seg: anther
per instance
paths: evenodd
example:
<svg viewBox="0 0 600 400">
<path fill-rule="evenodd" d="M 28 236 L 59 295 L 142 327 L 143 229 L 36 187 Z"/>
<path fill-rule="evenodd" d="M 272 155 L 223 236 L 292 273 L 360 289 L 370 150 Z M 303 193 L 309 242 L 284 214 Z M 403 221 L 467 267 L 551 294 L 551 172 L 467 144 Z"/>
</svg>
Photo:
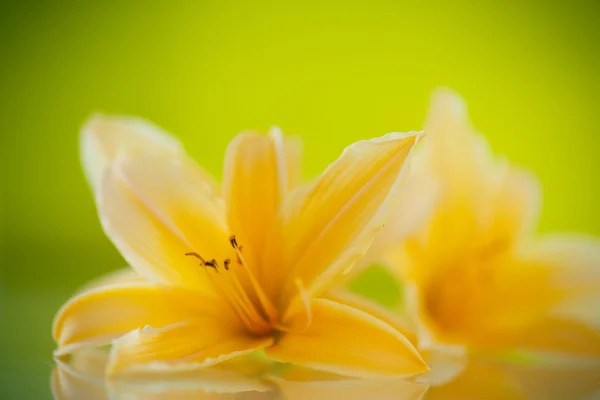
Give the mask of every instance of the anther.
<svg viewBox="0 0 600 400">
<path fill-rule="evenodd" d="M 205 261 L 204 264 L 206 266 L 213 268 L 217 271 L 218 271 L 218 265 L 216 260 L 214 259 L 213 259 L 209 261 Z"/>
<path fill-rule="evenodd" d="M 231 262 L 231 260 L 229 259 L 225 259 L 224 262 L 224 266 L 225 270 L 229 270 L 229 266 Z"/>
<path fill-rule="evenodd" d="M 229 238 L 230 243 L 233 248 L 238 248 L 238 244 L 235 235 L 231 235 Z"/>
</svg>

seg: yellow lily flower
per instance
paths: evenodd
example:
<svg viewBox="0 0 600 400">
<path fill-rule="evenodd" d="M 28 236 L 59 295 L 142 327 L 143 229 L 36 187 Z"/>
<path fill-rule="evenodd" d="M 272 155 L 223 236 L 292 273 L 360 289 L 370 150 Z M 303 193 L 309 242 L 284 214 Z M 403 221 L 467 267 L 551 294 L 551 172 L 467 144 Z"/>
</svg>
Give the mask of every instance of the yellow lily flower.
<svg viewBox="0 0 600 400">
<path fill-rule="evenodd" d="M 95 117 L 85 126 L 82 137 L 82 163 L 94 192 L 103 229 L 137 275 L 122 272 L 91 284 L 70 299 L 56 315 L 53 331 L 58 347 L 55 354 L 59 357 L 83 347 L 113 343 L 108 374 L 135 372 L 141 370 L 176 370 L 207 367 L 262 348 L 271 359 L 359 377 L 404 377 L 424 372 L 428 368 L 412 344 L 399 332 L 370 314 L 320 296 L 338 275 L 349 268 L 367 251 L 389 208 L 388 193 L 396 191 L 402 166 L 420 134 L 393 134 L 352 144 L 312 185 L 298 188 L 299 148 L 275 129 L 267 136 L 247 132 L 236 137 L 227 148 L 222 188 L 185 153 L 180 143 L 148 123 L 132 119 Z"/>
<path fill-rule="evenodd" d="M 412 195 L 418 197 L 424 194 L 436 196 L 425 223 L 411 233 L 403 232 L 403 238 L 392 245 L 386 257 L 387 263 L 400 273 L 406 295 L 405 311 L 416 331 L 419 350 L 424 350 L 440 345 L 490 351 L 517 348 L 565 353 L 587 357 L 600 357 L 600 244 L 596 239 L 574 234 L 554 234 L 537 237 L 533 233 L 540 203 L 539 184 L 530 173 L 493 156 L 482 136 L 475 132 L 468 121 L 465 103 L 455 94 L 446 89 L 435 93 L 426 127 L 428 141 L 415 156 L 406 189 L 414 188 Z"/>
</svg>

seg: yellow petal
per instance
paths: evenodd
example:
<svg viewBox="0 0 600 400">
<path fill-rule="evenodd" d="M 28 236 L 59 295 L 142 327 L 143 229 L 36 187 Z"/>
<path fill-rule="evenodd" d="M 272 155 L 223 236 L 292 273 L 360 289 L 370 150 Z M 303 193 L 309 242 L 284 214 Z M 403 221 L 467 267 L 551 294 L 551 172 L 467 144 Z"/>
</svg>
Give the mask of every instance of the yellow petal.
<svg viewBox="0 0 600 400">
<path fill-rule="evenodd" d="M 305 193 L 302 201 L 293 200 L 288 204 L 296 206 L 285 211 L 284 249 L 269 249 L 273 259 L 268 265 L 284 265 L 293 277 L 287 281 L 288 286 L 283 288 L 287 294 L 295 292 L 290 288 L 298 278 L 312 295 L 323 291 L 340 272 L 353 266 L 357 259 L 364 255 L 384 222 L 387 211 L 389 193 L 396 189 L 401 170 L 410 151 L 419 138 L 418 134 L 404 134 L 392 133 L 380 138 L 358 142 L 348 147 L 337 161 L 333 163 Z"/>
<path fill-rule="evenodd" d="M 279 129 L 273 129 L 269 136 L 253 133 L 244 133 L 237 136 L 230 144 L 226 152 L 223 186 L 224 197 L 226 201 L 229 226 L 232 234 L 236 235 L 239 243 L 243 245 L 245 259 L 260 278 L 269 272 L 261 268 L 264 264 L 263 256 L 268 233 L 273 227 L 280 205 L 290 186 L 290 179 L 297 180 L 299 158 L 295 145 L 286 144 Z"/>
<path fill-rule="evenodd" d="M 226 252 L 231 252 L 228 243 L 223 210 L 218 201 L 202 182 L 194 179 L 182 169 L 164 159 L 145 155 L 127 157 L 106 171 L 97 196 L 100 219 L 106 233 L 132 268 L 143 277 L 151 281 L 190 286 L 210 290 L 205 272 L 196 258 L 185 256 L 189 252 L 197 252 L 207 259 L 227 257 Z"/>
<path fill-rule="evenodd" d="M 538 266 L 542 266 L 550 271 L 552 288 L 574 297 L 600 293 L 600 240 L 586 235 L 567 234 L 544 235 L 535 245 L 523 250 L 521 254 L 522 261 Z M 596 303 L 596 307 L 600 307 L 600 303 Z M 596 308 L 599 312 L 600 308 Z"/>
<path fill-rule="evenodd" d="M 429 134 L 428 142 L 423 148 L 423 154 L 418 154 L 426 159 L 425 163 L 453 189 L 451 195 L 461 197 L 470 195 L 475 190 L 484 188 L 490 174 L 493 170 L 493 158 L 489 148 L 483 137 L 476 132 L 469 122 L 466 103 L 459 95 L 449 89 L 437 89 L 432 96 L 429 112 L 425 125 L 425 132 Z"/>
<path fill-rule="evenodd" d="M 328 299 L 346 305 L 374 316 L 393 327 L 403 334 L 412 344 L 416 345 L 417 341 L 415 328 L 412 322 L 404 315 L 397 311 L 392 311 L 373 301 L 344 289 L 340 288 L 335 288 L 323 294 L 322 298 Z"/>
<path fill-rule="evenodd" d="M 160 372 L 168 372 L 188 371 L 212 366 L 235 357 L 244 355 L 271 344 L 273 339 L 269 337 L 255 337 L 248 335 L 246 331 L 232 320 L 213 315 L 189 320 L 158 329 L 147 327 L 143 329 L 137 329 L 123 336 L 114 342 L 108 367 L 109 374 L 124 373 L 134 373 L 155 371 Z"/>
<path fill-rule="evenodd" d="M 217 318 L 225 319 L 229 317 L 234 321 L 233 317 L 224 306 L 213 297 L 208 297 L 184 289 L 164 288 L 147 283 L 131 283 L 106 285 L 78 294 L 66 303 L 57 314 L 54 321 L 53 336 L 59 347 L 54 354 L 61 355 L 89 345 L 97 346 L 110 343 L 114 339 L 134 329 L 148 325 L 162 327 L 203 314 L 213 315 Z"/>
<path fill-rule="evenodd" d="M 415 173 L 414 163 L 411 163 L 408 175 L 390 202 L 391 211 L 388 221 L 378 234 L 365 256 L 358 261 L 356 267 L 348 277 L 354 276 L 375 263 L 380 263 L 387 267 L 392 267 L 386 262 L 385 255 L 390 248 L 398 247 L 406 238 L 419 232 L 431 218 L 435 211 L 435 207 L 440 199 L 442 193 L 441 184 L 433 175 Z M 397 268 L 390 268 L 392 272 L 397 273 Z"/>
<path fill-rule="evenodd" d="M 287 177 L 287 190 L 290 191 L 301 183 L 302 177 L 303 146 L 303 142 L 299 136 L 286 136 L 283 142 L 283 152 L 285 157 L 285 161 Z M 270 135 L 275 138 L 281 137 L 280 129 L 276 127 L 271 129 Z"/>
<path fill-rule="evenodd" d="M 459 346 L 448 346 L 437 344 L 426 349 L 419 348 L 419 352 L 429 366 L 429 371 L 416 377 L 415 381 L 433 385 L 438 385 L 443 384 L 451 380 L 461 373 L 465 369 L 467 362 L 467 357 L 465 349 Z M 347 305 L 359 310 L 364 311 L 380 319 L 396 329 L 409 339 L 413 345 L 417 346 L 416 327 L 412 325 L 406 316 L 402 316 L 397 312 L 393 312 L 374 302 L 353 293 L 338 288 L 338 289 L 328 291 L 324 296 L 328 299 Z"/>
<path fill-rule="evenodd" d="M 313 300 L 311 323 L 306 329 L 307 315 L 297 314 L 293 320 L 290 332 L 283 335 L 274 346 L 266 349 L 266 354 L 276 360 L 296 364 L 339 374 L 364 378 L 407 377 L 427 371 L 427 366 L 417 351 L 405 337 L 391 326 L 365 312 L 325 299 Z"/>
<path fill-rule="evenodd" d="M 351 400 L 363 400 L 367 399 L 388 400 L 418 400 L 422 398 L 428 387 L 427 385 L 399 380 L 386 381 L 360 380 L 349 380 L 306 382 L 298 382 L 286 380 L 278 378 L 269 379 L 275 383 L 280 387 L 282 400 L 302 400 L 306 399 L 317 400 L 330 400 L 336 398 Z"/>
<path fill-rule="evenodd" d="M 489 235 L 495 238 L 497 245 L 507 247 L 520 240 L 523 236 L 531 233 L 535 227 L 538 219 L 541 201 L 541 188 L 538 180 L 531 172 L 521 168 L 506 165 L 498 171 L 498 182 L 488 206 L 492 221 L 489 227 Z"/>
<path fill-rule="evenodd" d="M 92 188 L 95 192 L 100 183 L 105 169 L 113 163 L 121 152 L 141 151 L 178 159 L 188 165 L 189 169 L 197 174 L 198 178 L 203 180 L 215 188 L 217 187 L 213 178 L 194 164 L 185 154 L 183 147 L 179 141 L 159 128 L 148 122 L 137 118 L 128 117 L 95 115 L 88 120 L 82 129 L 81 140 L 81 155 L 83 167 Z"/>
</svg>

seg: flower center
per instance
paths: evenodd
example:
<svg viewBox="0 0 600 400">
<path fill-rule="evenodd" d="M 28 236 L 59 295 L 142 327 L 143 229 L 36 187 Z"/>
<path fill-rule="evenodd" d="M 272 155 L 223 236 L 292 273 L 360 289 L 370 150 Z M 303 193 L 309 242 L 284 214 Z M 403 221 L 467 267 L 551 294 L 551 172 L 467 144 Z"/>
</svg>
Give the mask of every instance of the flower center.
<svg viewBox="0 0 600 400">
<path fill-rule="evenodd" d="M 484 317 L 484 311 L 496 285 L 497 268 L 501 266 L 503 261 L 503 254 L 507 248 L 506 242 L 498 241 L 492 241 L 455 260 L 447 260 L 445 265 L 438 266 L 437 271 L 424 293 L 424 304 L 428 313 L 436 324 L 450 334 L 462 334 L 466 330 L 474 330 Z"/>
<path fill-rule="evenodd" d="M 236 315 L 251 334 L 262 336 L 270 333 L 278 326 L 279 313 L 260 286 L 253 272 L 248 266 L 242 253 L 242 246 L 238 244 L 236 236 L 232 235 L 229 239 L 230 244 L 236 254 L 236 258 L 233 262 L 230 258 L 222 260 L 222 264 L 216 259 L 206 259 L 196 252 L 188 252 L 185 256 L 192 256 L 199 259 L 207 274 L 209 280 L 220 297 L 228 304 L 232 311 Z"/>
</svg>

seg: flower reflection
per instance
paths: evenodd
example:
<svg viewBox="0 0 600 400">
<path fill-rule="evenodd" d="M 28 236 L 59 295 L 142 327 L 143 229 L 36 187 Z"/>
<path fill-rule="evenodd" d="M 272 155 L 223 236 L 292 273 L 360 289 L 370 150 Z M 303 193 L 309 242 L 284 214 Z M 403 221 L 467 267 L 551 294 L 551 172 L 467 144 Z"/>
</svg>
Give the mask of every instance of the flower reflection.
<svg viewBox="0 0 600 400">
<path fill-rule="evenodd" d="M 108 359 L 108 352 L 96 349 L 86 349 L 74 355 L 68 363 L 58 360 L 52 375 L 52 390 L 56 400 L 76 400 L 85 399 L 93 400 L 138 399 L 143 400 L 166 399 L 188 400 L 215 399 L 243 399 L 247 400 L 272 399 L 275 394 L 272 385 L 257 379 L 246 376 L 232 369 L 206 369 L 198 371 L 188 371 L 175 373 L 153 374 L 142 374 L 131 376 L 126 379 L 109 379 L 105 377 L 105 370 Z"/>
<path fill-rule="evenodd" d="M 482 399 L 541 400 L 556 400 L 569 399 L 573 400 L 594 399 L 600 394 L 600 367 L 591 363 L 582 363 L 574 359 L 566 360 L 559 365 L 528 365 L 521 363 L 495 363 L 479 361 L 472 361 L 462 373 L 445 384 L 437 386 L 432 385 L 427 394 L 426 400 Z"/>
<path fill-rule="evenodd" d="M 181 400 L 223 399 L 316 400 L 329 400 L 336 398 L 351 400 L 451 400 L 460 399 L 521 400 L 558 400 L 568 398 L 574 400 L 591 400 L 600 394 L 600 370 L 598 365 L 586 364 L 566 359 L 559 365 L 548 367 L 529 365 L 525 363 L 473 362 L 455 378 L 444 384 L 430 386 L 421 383 L 398 380 L 364 380 L 350 378 L 300 367 L 280 366 L 253 376 L 230 369 L 207 368 L 201 371 L 121 378 L 107 378 L 104 373 L 107 351 L 86 350 L 72 357 L 69 363 L 58 361 L 52 376 L 52 390 L 56 400 L 123 400 L 127 399 L 148 400 L 166 399 Z M 437 370 L 445 368 L 441 363 Z"/>
<path fill-rule="evenodd" d="M 93 349 L 87 349 L 74 355 L 69 363 L 58 360 L 52 375 L 52 390 L 56 400 L 115 400 L 136 399 L 140 400 L 173 399 L 179 400 L 224 399 L 266 400 L 329 399 L 333 396 L 338 396 L 344 399 L 355 400 L 372 399 L 421 400 L 428 387 L 424 384 L 399 380 L 368 380 L 347 378 L 306 368 L 286 366 L 276 375 L 274 370 L 252 378 L 231 368 L 209 368 L 201 370 L 171 373 L 131 376 L 124 378 L 107 377 L 104 373 L 109 353 Z"/>
</svg>

